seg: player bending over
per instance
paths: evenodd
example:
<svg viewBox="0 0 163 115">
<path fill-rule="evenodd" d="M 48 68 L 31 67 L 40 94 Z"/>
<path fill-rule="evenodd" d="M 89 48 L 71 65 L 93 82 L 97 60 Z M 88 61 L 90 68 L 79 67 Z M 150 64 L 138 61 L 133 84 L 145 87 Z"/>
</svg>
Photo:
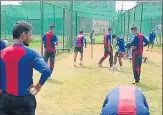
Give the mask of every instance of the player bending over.
<svg viewBox="0 0 163 115">
<path fill-rule="evenodd" d="M 111 90 L 108 95 L 107 95 L 103 105 L 101 115 L 149 115 L 149 108 L 145 97 L 143 93 L 137 88 L 133 86 L 119 86 L 121 87 L 117 87 Z"/>
<path fill-rule="evenodd" d="M 132 47 L 132 59 L 133 71 L 135 82 L 133 84 L 139 83 L 140 79 L 141 67 L 142 62 L 143 46 L 147 46 L 149 43 L 147 39 L 141 34 L 137 32 L 137 27 L 135 26 L 131 28 L 131 30 L 134 36 L 132 40 L 126 45 L 128 45 Z M 143 44 L 144 43 L 146 44 Z"/>
<path fill-rule="evenodd" d="M 49 30 L 49 32 L 45 33 L 45 34 L 42 39 L 44 46 L 45 50 L 44 57 L 45 62 L 47 63 L 50 57 L 50 64 L 51 74 L 53 72 L 55 60 L 56 50 L 55 45 L 58 45 L 58 39 L 56 35 L 54 33 L 55 25 L 50 25 Z M 50 77 L 49 78 L 50 80 Z"/>
<path fill-rule="evenodd" d="M 113 68 L 116 70 L 119 70 L 116 68 L 117 58 L 118 58 L 120 66 L 120 71 L 124 70 L 122 68 L 122 59 L 125 54 L 125 50 L 124 39 L 120 37 L 119 37 L 115 34 L 113 34 L 112 37 L 114 39 L 117 41 L 116 46 L 118 46 L 118 49 L 115 54 L 114 59 L 114 64 Z"/>
<path fill-rule="evenodd" d="M 111 33 L 112 29 L 110 28 L 108 28 L 108 33 L 105 33 L 104 38 L 104 55 L 100 60 L 98 64 L 101 68 L 102 67 L 102 63 L 108 56 L 109 55 L 110 56 L 109 61 L 110 65 L 110 69 L 112 69 L 113 65 L 113 51 L 111 43 Z"/>
<path fill-rule="evenodd" d="M 83 48 L 85 43 L 85 49 L 86 47 L 86 39 L 83 33 L 83 31 L 80 31 L 79 34 L 75 39 L 74 43 L 75 47 L 74 52 L 74 67 L 76 67 L 76 60 L 78 52 L 80 52 L 81 55 L 80 60 L 80 66 L 83 66 L 82 62 L 83 58 Z"/>
</svg>

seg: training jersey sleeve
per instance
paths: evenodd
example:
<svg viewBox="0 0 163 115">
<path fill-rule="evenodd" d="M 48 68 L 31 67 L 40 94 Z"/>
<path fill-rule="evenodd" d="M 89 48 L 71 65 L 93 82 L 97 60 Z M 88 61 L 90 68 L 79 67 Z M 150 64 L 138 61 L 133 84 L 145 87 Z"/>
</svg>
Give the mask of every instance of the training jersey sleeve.
<svg viewBox="0 0 163 115">
<path fill-rule="evenodd" d="M 143 40 L 144 46 L 146 46 L 150 43 L 149 42 L 143 35 Z"/>
<path fill-rule="evenodd" d="M 0 51 L 4 49 L 5 47 L 6 49 L 6 44 L 2 41 L 0 41 Z"/>
<path fill-rule="evenodd" d="M 74 46 L 78 45 L 77 44 L 77 37 L 75 37 L 74 40 Z"/>
<path fill-rule="evenodd" d="M 51 74 L 51 70 L 50 69 L 44 60 L 38 53 L 35 52 L 33 53 L 34 57 L 33 61 L 34 65 L 34 69 L 35 69 L 41 73 L 41 76 L 39 82 L 42 86 L 43 85 Z"/>
<path fill-rule="evenodd" d="M 46 36 L 45 34 L 42 38 L 43 44 L 45 44 Z"/>
<path fill-rule="evenodd" d="M 58 45 L 58 39 L 56 35 L 53 35 L 52 38 L 53 42 L 55 42 L 55 45 Z"/>
</svg>

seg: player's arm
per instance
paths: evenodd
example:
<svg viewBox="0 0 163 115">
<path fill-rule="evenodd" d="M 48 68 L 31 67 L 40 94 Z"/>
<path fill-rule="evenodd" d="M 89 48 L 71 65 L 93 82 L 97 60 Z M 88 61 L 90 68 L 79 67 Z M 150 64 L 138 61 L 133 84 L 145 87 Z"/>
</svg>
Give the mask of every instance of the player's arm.
<svg viewBox="0 0 163 115">
<path fill-rule="evenodd" d="M 110 33 L 107 37 L 108 41 L 108 46 L 110 52 L 111 49 L 111 40 L 110 42 L 111 38 L 111 37 Z"/>
<path fill-rule="evenodd" d="M 85 49 L 86 47 L 86 43 L 87 45 L 86 41 L 86 37 L 84 35 L 83 39 L 85 44 Z"/>
<path fill-rule="evenodd" d="M 40 72 L 41 74 L 40 80 L 39 81 L 36 86 L 36 89 L 40 90 L 40 89 L 44 84 L 47 80 L 48 78 L 51 74 L 51 70 L 50 69 L 44 60 L 38 53 L 35 52 L 33 53 L 34 57 L 33 61 L 34 65 L 34 69 Z"/>
<path fill-rule="evenodd" d="M 76 36 L 74 39 L 74 46 L 76 46 L 77 38 Z"/>
<path fill-rule="evenodd" d="M 149 41 L 143 36 L 143 39 L 144 47 L 148 45 L 149 45 Z"/>
<path fill-rule="evenodd" d="M 42 38 L 43 44 L 45 44 L 46 37 L 45 34 Z"/>
<path fill-rule="evenodd" d="M 58 46 L 58 37 L 55 35 L 53 35 L 52 39 L 54 43 L 55 46 Z"/>
</svg>

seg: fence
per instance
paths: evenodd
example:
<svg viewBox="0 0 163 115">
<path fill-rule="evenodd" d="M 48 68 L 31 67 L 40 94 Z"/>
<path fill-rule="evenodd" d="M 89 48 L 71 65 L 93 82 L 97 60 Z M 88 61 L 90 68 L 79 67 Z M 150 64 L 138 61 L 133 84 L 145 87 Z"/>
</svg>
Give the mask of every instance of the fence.
<svg viewBox="0 0 163 115">
<path fill-rule="evenodd" d="M 161 27 L 162 23 L 162 10 L 161 1 L 159 2 L 144 2 L 140 4 L 139 4 L 131 9 L 125 12 L 120 12 L 119 16 L 117 18 L 113 18 L 111 21 L 111 27 L 113 28 L 113 32 L 114 32 L 119 35 L 124 37 L 126 40 L 127 42 L 131 37 L 132 39 L 132 33 L 131 35 L 130 28 L 133 26 L 137 26 L 140 33 L 144 34 L 147 37 L 147 39 L 149 34 L 152 29 L 155 29 L 156 33 L 156 43 L 158 44 L 162 44 L 162 31 Z"/>
</svg>

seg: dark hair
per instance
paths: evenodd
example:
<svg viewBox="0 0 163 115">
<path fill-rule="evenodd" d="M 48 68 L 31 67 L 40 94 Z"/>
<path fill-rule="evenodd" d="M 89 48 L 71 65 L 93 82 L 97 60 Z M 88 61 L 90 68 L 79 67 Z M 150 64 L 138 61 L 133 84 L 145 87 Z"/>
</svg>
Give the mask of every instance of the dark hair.
<svg viewBox="0 0 163 115">
<path fill-rule="evenodd" d="M 25 21 L 18 21 L 14 24 L 12 32 L 13 38 L 14 39 L 19 39 L 21 35 L 23 32 L 27 33 L 31 31 L 32 29 L 32 25 L 29 23 Z"/>
<path fill-rule="evenodd" d="M 49 26 L 49 29 L 51 29 L 55 27 L 55 25 L 53 24 Z"/>
<path fill-rule="evenodd" d="M 134 26 L 132 27 L 131 28 L 131 32 L 133 30 L 137 30 L 137 28 L 138 27 Z"/>
<path fill-rule="evenodd" d="M 112 38 L 114 38 L 118 35 L 114 34 L 113 33 Z"/>
<path fill-rule="evenodd" d="M 79 31 L 80 34 L 83 34 L 83 31 Z"/>
<path fill-rule="evenodd" d="M 112 31 L 112 27 L 111 29 L 109 26 L 108 31 Z"/>
</svg>

